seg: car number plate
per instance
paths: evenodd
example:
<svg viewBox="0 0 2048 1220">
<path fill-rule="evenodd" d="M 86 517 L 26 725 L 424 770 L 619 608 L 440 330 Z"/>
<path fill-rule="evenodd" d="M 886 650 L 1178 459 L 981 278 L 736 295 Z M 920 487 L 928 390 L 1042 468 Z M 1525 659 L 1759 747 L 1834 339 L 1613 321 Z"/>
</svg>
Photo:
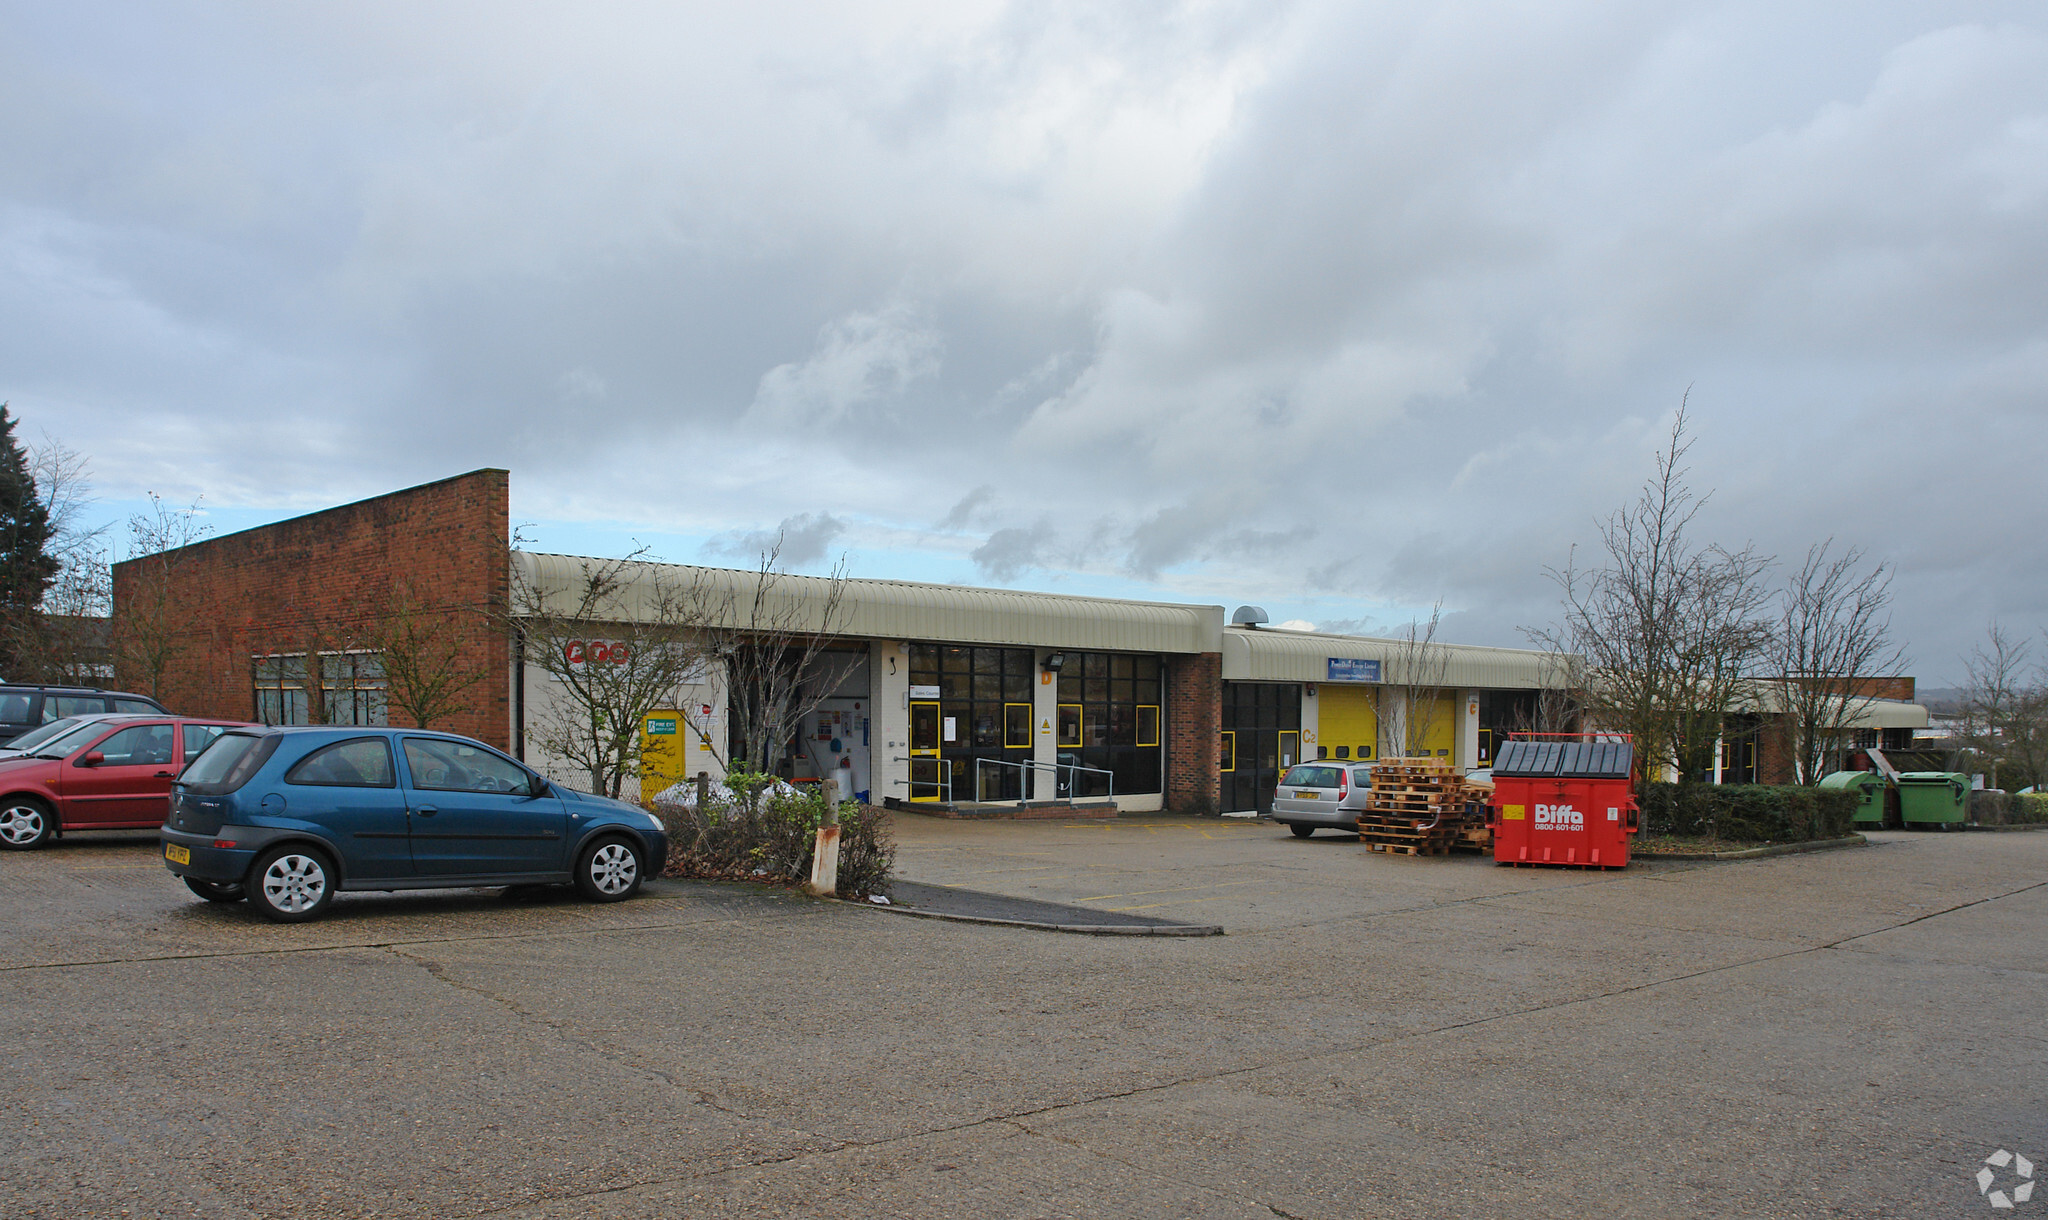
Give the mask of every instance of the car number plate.
<svg viewBox="0 0 2048 1220">
<path fill-rule="evenodd" d="M 174 844 L 166 844 L 164 848 L 165 859 L 180 864 L 189 864 L 191 860 L 190 850 L 185 846 Z"/>
<path fill-rule="evenodd" d="M 1314 791 L 1297 791 L 1295 795 L 1297 799 L 1301 799 L 1312 800 L 1321 799 L 1321 793 Z"/>
</svg>

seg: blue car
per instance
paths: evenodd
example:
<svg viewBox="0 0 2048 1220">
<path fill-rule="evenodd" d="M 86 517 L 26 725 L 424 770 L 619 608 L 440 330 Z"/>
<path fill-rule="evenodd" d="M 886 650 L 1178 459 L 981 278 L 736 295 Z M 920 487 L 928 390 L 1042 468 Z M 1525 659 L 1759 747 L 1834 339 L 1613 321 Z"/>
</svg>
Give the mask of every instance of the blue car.
<svg viewBox="0 0 2048 1220">
<path fill-rule="evenodd" d="M 271 920 L 297 923 L 318 917 L 337 892 L 572 883 L 592 902 L 616 902 L 633 896 L 650 869 L 658 874 L 667 859 L 667 836 L 658 818 L 625 802 L 565 790 L 479 741 L 429 731 L 351 727 L 238 728 L 222 735 L 185 769 L 173 787 L 168 820 L 160 833 L 164 862 L 197 896 L 216 903 L 246 900 Z"/>
</svg>

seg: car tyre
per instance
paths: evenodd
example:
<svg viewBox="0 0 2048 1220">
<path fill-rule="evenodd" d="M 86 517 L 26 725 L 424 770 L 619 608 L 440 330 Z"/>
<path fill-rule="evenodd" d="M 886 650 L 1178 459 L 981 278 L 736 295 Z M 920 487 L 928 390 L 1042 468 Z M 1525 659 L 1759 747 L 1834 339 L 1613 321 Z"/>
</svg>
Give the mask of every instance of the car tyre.
<svg viewBox="0 0 2048 1220">
<path fill-rule="evenodd" d="M 56 821 L 54 811 L 41 801 L 26 797 L 14 797 L 0 803 L 0 847 L 9 850 L 33 850 L 46 844 L 55 833 Z"/>
<path fill-rule="evenodd" d="M 243 884 L 209 881 L 185 876 L 184 883 L 194 894 L 210 903 L 229 904 L 242 901 L 247 895 Z"/>
<path fill-rule="evenodd" d="M 303 844 L 291 844 L 266 851 L 255 860 L 243 889 L 252 906 L 267 918 L 277 922 L 306 922 L 319 916 L 331 901 L 336 880 L 334 866 L 323 852 Z"/>
<path fill-rule="evenodd" d="M 575 883 L 580 893 L 591 902 L 617 902 L 632 897 L 640 887 L 645 870 L 643 850 L 636 843 L 621 837 L 607 837 L 594 842 L 581 853 L 575 874 Z"/>
<path fill-rule="evenodd" d="M 1314 834 L 1314 827 L 1300 824 L 1289 824 L 1288 829 L 1295 838 L 1308 838 Z"/>
</svg>

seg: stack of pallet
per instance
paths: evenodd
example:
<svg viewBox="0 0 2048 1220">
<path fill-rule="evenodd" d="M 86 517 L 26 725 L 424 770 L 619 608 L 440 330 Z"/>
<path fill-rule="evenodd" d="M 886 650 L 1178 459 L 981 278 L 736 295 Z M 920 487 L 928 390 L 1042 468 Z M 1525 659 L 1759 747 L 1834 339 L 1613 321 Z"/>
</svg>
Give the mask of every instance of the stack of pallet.
<svg viewBox="0 0 2048 1220">
<path fill-rule="evenodd" d="M 1491 798 L 1490 786 L 1471 783 L 1444 758 L 1387 758 L 1374 765 L 1372 788 L 1358 822 L 1360 838 L 1372 851 L 1414 855 L 1444 855 L 1455 849 L 1491 851 L 1491 833 L 1485 825 L 1485 802 Z"/>
</svg>

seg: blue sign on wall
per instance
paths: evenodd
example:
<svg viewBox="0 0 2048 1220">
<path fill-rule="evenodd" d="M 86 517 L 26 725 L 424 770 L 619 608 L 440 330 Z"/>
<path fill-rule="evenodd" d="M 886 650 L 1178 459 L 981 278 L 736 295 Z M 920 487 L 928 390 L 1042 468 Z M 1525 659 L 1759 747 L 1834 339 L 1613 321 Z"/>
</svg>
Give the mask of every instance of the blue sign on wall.
<svg viewBox="0 0 2048 1220">
<path fill-rule="evenodd" d="M 1379 682 L 1381 678 L 1381 661 L 1377 659 L 1339 658 L 1327 658 L 1328 669 L 1327 680 L 1333 682 Z"/>
</svg>

